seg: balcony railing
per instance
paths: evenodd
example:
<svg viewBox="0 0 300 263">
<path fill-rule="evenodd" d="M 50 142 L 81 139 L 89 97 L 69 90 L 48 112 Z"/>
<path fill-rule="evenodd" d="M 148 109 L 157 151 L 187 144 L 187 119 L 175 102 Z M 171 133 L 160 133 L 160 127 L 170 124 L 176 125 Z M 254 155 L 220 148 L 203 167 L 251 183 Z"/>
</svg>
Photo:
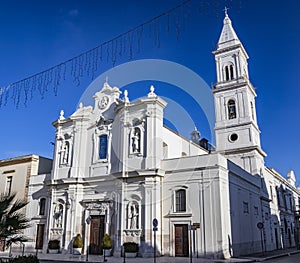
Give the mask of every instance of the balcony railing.
<svg viewBox="0 0 300 263">
<path fill-rule="evenodd" d="M 248 78 L 244 77 L 246 76 L 240 76 L 242 77 L 232 79 L 230 80 L 214 83 L 210 84 L 212 85 L 212 89 L 216 89 L 219 88 L 220 85 L 222 85 L 222 87 L 226 88 L 227 84 L 228 86 L 233 84 L 237 85 L 235 84 L 240 84 L 245 82 L 249 82 Z"/>
</svg>

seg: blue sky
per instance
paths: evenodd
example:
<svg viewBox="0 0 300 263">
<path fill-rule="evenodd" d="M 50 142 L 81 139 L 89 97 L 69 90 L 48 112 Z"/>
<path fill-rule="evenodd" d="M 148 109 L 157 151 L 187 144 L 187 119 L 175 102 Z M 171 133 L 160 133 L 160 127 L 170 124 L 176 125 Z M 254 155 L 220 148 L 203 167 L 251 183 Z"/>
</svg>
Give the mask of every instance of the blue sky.
<svg viewBox="0 0 300 263">
<path fill-rule="evenodd" d="M 150 34 L 148 27 L 144 30 L 139 51 L 135 42 L 132 60 L 145 59 L 160 59 L 172 61 L 191 69 L 204 79 L 208 85 L 216 81 L 214 57 L 211 52 L 215 49 L 222 27 L 225 5 L 230 6 L 228 12 L 237 33 L 249 55 L 249 66 L 250 80 L 256 88 L 258 96 L 256 101 L 258 121 L 261 132 L 262 147 L 267 154 L 266 165 L 274 168 L 285 176 L 290 169 L 294 170 L 300 186 L 299 140 L 300 120 L 299 116 L 300 105 L 298 101 L 300 85 L 299 71 L 300 47 L 300 25 L 298 16 L 300 9 L 300 2 L 288 0 L 283 3 L 278 1 L 221 0 L 217 1 L 196 0 L 183 11 L 178 12 L 178 17 L 188 17 L 186 24 L 181 22 L 178 40 L 173 16 L 171 20 L 169 33 L 167 29 L 166 19 L 161 19 L 159 23 L 160 35 L 155 41 L 153 36 L 154 24 Z M 113 38 L 181 3 L 179 0 L 107 1 L 62 0 L 58 1 L 13 1 L 0 1 L 0 32 L 1 36 L 0 49 L 0 88 L 40 72 L 76 56 Z M 91 81 L 90 77 L 83 77 L 78 87 L 67 72 L 65 81 L 61 82 L 56 97 L 51 87 L 43 99 L 37 90 L 25 108 L 22 100 L 17 110 L 11 100 L 0 109 L 1 127 L 0 146 L 1 144 L 0 159 L 33 153 L 52 158 L 53 148 L 50 142 L 54 141 L 56 131 L 50 124 L 58 118 L 60 110 L 64 109 L 66 117 L 74 112 L 81 96 Z M 182 94 L 175 88 L 156 82 L 156 94 L 169 97 L 180 104 L 190 115 L 203 136 L 211 139 L 205 118 L 189 97 Z M 149 89 L 150 82 L 141 82 L 128 87 L 130 99 L 146 95 Z M 99 75 L 112 68 L 112 62 L 104 57 L 95 75 Z M 127 53 L 117 59 L 116 66 L 131 60 L 127 45 Z M 114 80 L 110 78 L 111 85 L 115 85 Z"/>
</svg>

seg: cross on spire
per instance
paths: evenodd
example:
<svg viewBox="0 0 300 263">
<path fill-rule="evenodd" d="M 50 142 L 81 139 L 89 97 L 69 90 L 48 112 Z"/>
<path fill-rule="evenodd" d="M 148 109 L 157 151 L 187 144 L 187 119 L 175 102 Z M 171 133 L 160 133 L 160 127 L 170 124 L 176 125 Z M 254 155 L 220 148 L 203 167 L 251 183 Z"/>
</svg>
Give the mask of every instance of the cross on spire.
<svg viewBox="0 0 300 263">
<path fill-rule="evenodd" d="M 226 7 L 222 10 L 225 12 L 225 16 L 228 16 L 228 12 L 226 12 L 230 9 L 225 6 Z"/>
</svg>

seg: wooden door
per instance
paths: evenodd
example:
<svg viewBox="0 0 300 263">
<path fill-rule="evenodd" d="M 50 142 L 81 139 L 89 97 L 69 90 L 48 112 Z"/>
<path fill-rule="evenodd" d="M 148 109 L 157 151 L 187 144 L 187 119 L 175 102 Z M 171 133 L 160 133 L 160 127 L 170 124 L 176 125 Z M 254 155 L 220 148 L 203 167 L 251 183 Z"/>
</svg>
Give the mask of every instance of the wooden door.
<svg viewBox="0 0 300 263">
<path fill-rule="evenodd" d="M 102 241 L 104 234 L 104 216 L 91 216 L 90 231 L 90 242 L 89 253 L 92 254 L 96 254 L 101 255 L 103 254 Z"/>
<path fill-rule="evenodd" d="M 188 231 L 188 225 L 186 224 L 176 224 L 175 227 L 175 256 L 187 257 L 189 254 L 189 250 Z"/>
<path fill-rule="evenodd" d="M 36 241 L 35 249 L 42 249 L 43 247 L 44 237 L 44 233 L 45 225 L 43 224 L 37 224 L 37 228 Z"/>
<path fill-rule="evenodd" d="M 276 249 L 279 249 L 278 234 L 277 228 L 275 228 L 275 229 L 275 237 L 276 245 Z"/>
<path fill-rule="evenodd" d="M 0 241 L 0 251 L 3 252 L 5 251 L 5 239 L 1 238 Z"/>
</svg>

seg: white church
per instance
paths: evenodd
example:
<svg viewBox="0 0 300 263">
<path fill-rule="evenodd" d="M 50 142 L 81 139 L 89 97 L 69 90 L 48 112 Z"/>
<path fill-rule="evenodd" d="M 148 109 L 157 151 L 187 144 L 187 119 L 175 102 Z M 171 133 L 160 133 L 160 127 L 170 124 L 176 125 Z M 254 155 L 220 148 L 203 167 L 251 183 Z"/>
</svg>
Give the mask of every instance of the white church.
<svg viewBox="0 0 300 263">
<path fill-rule="evenodd" d="M 113 256 L 120 256 L 124 241 L 138 243 L 140 257 L 152 257 L 155 243 L 157 255 L 227 258 L 259 252 L 299 246 L 299 208 L 300 192 L 295 185 L 295 176 L 291 170 L 286 178 L 264 164 L 265 153 L 261 147 L 260 132 L 257 122 L 255 103 L 256 93 L 250 81 L 247 62 L 248 55 L 233 28 L 230 19 L 226 13 L 222 30 L 216 49 L 213 53 L 215 57 L 217 82 L 212 87 L 215 105 L 215 127 L 216 147 L 212 150 L 200 143 L 200 133 L 195 129 L 191 139 L 187 139 L 163 125 L 164 109 L 169 106 L 155 91 L 153 85 L 146 96 L 129 102 L 127 91 L 120 97 L 120 90 L 106 82 L 94 96 L 94 106 L 80 106 L 71 116 L 65 117 L 63 112 L 53 124 L 57 128 L 52 173 L 48 174 L 31 176 L 28 192 L 29 205 L 26 215 L 32 219 L 32 227 L 26 232 L 32 239 L 31 246 L 46 254 L 49 240 L 60 240 L 61 253 L 72 253 L 72 243 L 77 233 L 82 235 L 85 247 L 83 253 L 103 254 L 102 239 L 106 232 L 113 240 Z M 153 218 L 159 222 L 154 243 Z"/>
</svg>

